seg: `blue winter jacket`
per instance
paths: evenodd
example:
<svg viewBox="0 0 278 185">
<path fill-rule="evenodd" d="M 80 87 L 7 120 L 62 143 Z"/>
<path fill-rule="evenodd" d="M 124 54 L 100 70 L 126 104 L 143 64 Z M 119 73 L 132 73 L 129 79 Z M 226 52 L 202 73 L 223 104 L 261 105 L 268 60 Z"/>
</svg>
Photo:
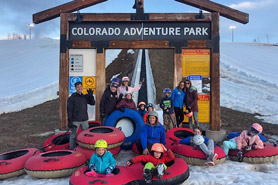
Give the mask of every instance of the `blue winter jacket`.
<svg viewBox="0 0 278 185">
<path fill-rule="evenodd" d="M 137 111 L 142 117 L 142 119 L 147 111 L 145 110 L 138 109 Z"/>
<path fill-rule="evenodd" d="M 180 92 L 177 88 L 175 88 L 172 93 L 171 97 L 174 103 L 174 107 L 183 108 L 183 104 L 185 93 L 182 89 Z"/>
<path fill-rule="evenodd" d="M 193 145 L 194 145 L 191 141 L 193 136 L 189 136 L 185 138 L 181 140 L 180 139 L 180 144 Z M 205 140 L 204 142 L 207 146 L 208 141 L 210 141 L 208 140 L 210 139 L 205 136 L 203 136 Z M 214 147 L 216 145 L 215 141 L 214 143 Z"/>
<path fill-rule="evenodd" d="M 165 145 L 166 141 L 166 136 L 164 128 L 162 124 L 158 122 L 153 126 L 152 126 L 148 123 L 147 123 L 143 126 L 142 133 L 140 138 L 141 140 L 142 148 L 145 149 L 147 148 L 147 143 L 151 143 L 152 144 L 157 143 L 161 143 Z"/>
<path fill-rule="evenodd" d="M 116 162 L 111 152 L 107 151 L 103 156 L 98 156 L 95 152 L 92 156 L 89 163 L 89 167 L 90 169 L 92 165 L 96 165 L 95 166 L 97 170 L 97 173 L 101 174 L 105 174 L 105 171 L 107 167 L 112 166 L 113 168 L 114 169 L 116 165 Z"/>
</svg>

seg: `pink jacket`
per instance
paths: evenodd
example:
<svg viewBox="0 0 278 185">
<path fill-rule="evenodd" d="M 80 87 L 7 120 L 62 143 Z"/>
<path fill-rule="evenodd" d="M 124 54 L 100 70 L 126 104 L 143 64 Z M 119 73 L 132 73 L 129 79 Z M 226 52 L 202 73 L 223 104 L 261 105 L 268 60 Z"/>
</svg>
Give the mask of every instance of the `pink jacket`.
<svg viewBox="0 0 278 185">
<path fill-rule="evenodd" d="M 237 149 L 239 149 L 239 150 L 247 146 L 248 146 L 252 146 L 255 142 L 254 148 L 257 149 L 262 149 L 264 148 L 264 144 L 263 143 L 258 135 L 256 135 L 253 137 L 248 136 L 247 133 L 249 131 L 245 130 L 241 132 L 240 136 L 234 138 L 235 141 L 237 145 Z M 249 145 L 248 145 L 248 141 L 249 141 Z"/>
<path fill-rule="evenodd" d="M 126 91 L 126 86 L 120 85 L 117 90 L 118 96 L 121 94 L 125 95 Z M 140 89 L 142 85 L 143 84 L 139 84 L 138 86 L 134 88 L 129 86 L 128 87 L 128 91 L 132 93 L 137 91 L 140 90 Z"/>
</svg>

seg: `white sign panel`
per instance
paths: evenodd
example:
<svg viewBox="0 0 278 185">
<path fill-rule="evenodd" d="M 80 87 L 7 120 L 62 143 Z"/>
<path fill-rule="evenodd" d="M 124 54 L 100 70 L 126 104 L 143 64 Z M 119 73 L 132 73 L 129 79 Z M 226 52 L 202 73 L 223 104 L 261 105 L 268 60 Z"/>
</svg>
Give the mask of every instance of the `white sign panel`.
<svg viewBox="0 0 278 185">
<path fill-rule="evenodd" d="M 192 86 L 196 87 L 199 94 L 202 93 L 202 76 L 200 75 L 189 75 L 188 78 L 191 82 L 192 84 Z"/>
<path fill-rule="evenodd" d="M 81 54 L 70 54 L 70 59 L 69 61 L 70 63 L 69 68 L 70 66 L 70 71 L 73 72 L 83 72 L 83 55 Z"/>
</svg>

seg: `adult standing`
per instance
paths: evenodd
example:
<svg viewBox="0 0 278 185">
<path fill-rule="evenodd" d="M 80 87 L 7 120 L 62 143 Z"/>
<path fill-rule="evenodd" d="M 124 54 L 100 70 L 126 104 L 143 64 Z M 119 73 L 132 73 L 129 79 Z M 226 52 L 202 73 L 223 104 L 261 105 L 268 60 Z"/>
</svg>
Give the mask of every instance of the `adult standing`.
<svg viewBox="0 0 278 185">
<path fill-rule="evenodd" d="M 126 76 L 122 78 L 122 84 L 118 89 L 118 93 L 119 97 L 121 94 L 121 96 L 125 95 L 127 91 L 132 93 L 140 90 L 141 87 L 143 82 L 140 82 L 138 86 L 134 88 L 129 86 L 128 85 L 130 80 L 129 77 Z"/>
<path fill-rule="evenodd" d="M 198 105 L 197 100 L 198 102 L 198 97 L 197 88 L 193 86 L 190 80 L 186 79 L 185 82 L 185 89 L 184 87 L 185 94 L 184 103 L 186 107 L 186 108 L 189 112 L 192 111 L 193 113 L 194 120 L 195 126 L 199 127 L 198 114 Z M 192 128 L 193 128 L 192 121 L 192 117 L 193 116 L 189 117 L 189 127 Z"/>
<path fill-rule="evenodd" d="M 89 93 L 85 95 L 81 92 L 83 92 L 83 87 L 81 82 L 76 82 L 75 85 L 76 92 L 71 95 L 68 99 L 67 104 L 68 123 L 68 127 L 72 130 L 71 131 L 69 142 L 69 146 L 72 151 L 76 146 L 76 141 L 75 143 L 78 127 L 80 126 L 82 130 L 85 130 L 89 128 L 88 121 L 88 119 L 87 104 L 94 105 L 95 105 L 95 100 L 93 94 L 93 90 L 88 88 L 87 93 Z"/>
<path fill-rule="evenodd" d="M 174 110 L 176 118 L 177 124 L 180 127 L 182 127 L 182 123 L 184 119 L 183 109 L 185 92 L 184 91 L 184 81 L 180 81 L 178 86 L 174 89 L 172 94 L 171 97 L 174 103 Z"/>
<path fill-rule="evenodd" d="M 100 104 L 101 122 L 103 126 L 107 118 L 115 109 L 119 99 L 118 100 L 117 89 L 117 84 L 115 83 L 111 83 L 110 86 L 110 88 L 107 88 L 104 92 L 101 99 Z"/>
</svg>

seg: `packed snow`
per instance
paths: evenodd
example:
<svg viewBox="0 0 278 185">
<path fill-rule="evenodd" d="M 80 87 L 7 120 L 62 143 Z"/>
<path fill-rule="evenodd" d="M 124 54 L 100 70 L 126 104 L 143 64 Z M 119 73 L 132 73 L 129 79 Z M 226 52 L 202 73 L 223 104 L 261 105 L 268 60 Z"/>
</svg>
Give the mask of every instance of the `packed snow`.
<svg viewBox="0 0 278 185">
<path fill-rule="evenodd" d="M 274 46 L 254 43 L 221 43 L 221 106 L 252 113 L 259 113 L 261 118 L 274 124 L 278 124 L 278 106 L 274 103 L 278 101 L 278 76 L 277 69 L 278 47 Z M 2 90 L 0 93 L 0 113 L 7 112 L 16 111 L 39 104 L 52 99 L 57 98 L 59 66 L 59 41 L 48 39 L 42 39 L 38 40 L 34 40 L 0 41 L 0 62 L 1 66 L 0 71 L 1 83 Z M 272 163 L 262 164 L 254 164 L 240 163 L 227 160 L 224 163 L 213 167 L 190 166 L 190 178 L 182 184 L 184 185 L 219 184 L 233 184 L 237 185 L 246 184 L 271 184 L 276 185 L 278 180 L 276 173 L 278 169 L 278 160 Z M 37 179 L 27 175 L 5 180 L 0 181 L 1 185 L 25 184 L 32 185 L 37 185 L 41 184 L 48 185 L 64 185 L 69 184 L 69 177 L 57 179 Z M 125 161 L 134 155 L 131 151 L 121 151 L 116 159 L 118 165 L 125 165 Z M 108 50 L 106 53 L 106 67 L 118 56 L 120 49 L 112 54 Z M 277 139 L 277 136 L 271 136 L 272 138 Z"/>
</svg>

